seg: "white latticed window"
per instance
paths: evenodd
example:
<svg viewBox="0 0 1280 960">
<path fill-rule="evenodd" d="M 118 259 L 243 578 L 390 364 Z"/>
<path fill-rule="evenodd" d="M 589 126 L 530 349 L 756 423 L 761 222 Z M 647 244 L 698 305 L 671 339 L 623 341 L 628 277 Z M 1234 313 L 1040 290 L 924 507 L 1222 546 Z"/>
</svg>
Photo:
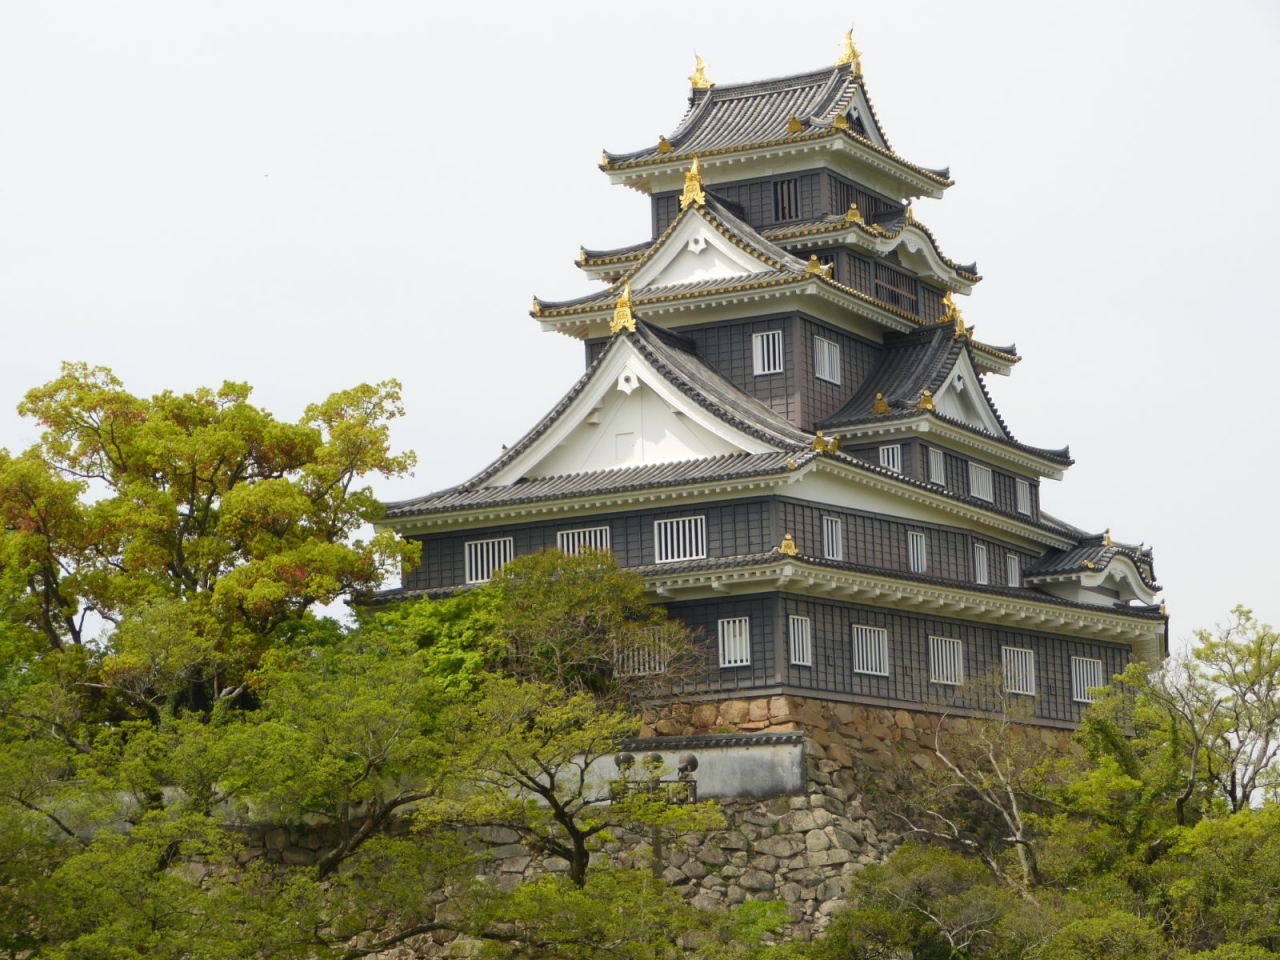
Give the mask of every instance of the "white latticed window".
<svg viewBox="0 0 1280 960">
<path fill-rule="evenodd" d="M 751 661 L 750 654 L 750 630 L 748 617 L 739 617 L 718 620 L 718 629 L 720 665 L 723 668 L 749 665 Z"/>
<path fill-rule="evenodd" d="M 815 378 L 837 384 L 841 384 L 840 355 L 840 348 L 838 343 L 819 337 L 814 337 L 814 356 Z"/>
<path fill-rule="evenodd" d="M 946 487 L 946 477 L 945 456 L 942 450 L 929 447 L 928 456 L 929 482 L 941 486 Z"/>
<path fill-rule="evenodd" d="M 975 543 L 973 547 L 974 577 L 974 582 L 978 584 L 989 584 L 988 550 L 985 544 Z"/>
<path fill-rule="evenodd" d="M 557 532 L 558 549 L 566 555 L 578 555 L 585 550 L 606 551 L 610 549 L 610 526 L 593 527 L 562 531 Z"/>
<path fill-rule="evenodd" d="M 1012 587 L 1018 587 L 1022 586 L 1021 565 L 1020 557 L 1011 553 L 1007 555 L 1007 567 L 1008 585 Z"/>
<path fill-rule="evenodd" d="M 910 571 L 918 573 L 927 572 L 928 548 L 926 534 L 918 532 L 908 532 L 909 559 Z"/>
<path fill-rule="evenodd" d="M 615 645 L 613 655 L 614 673 L 615 677 L 631 677 L 661 674 L 666 672 L 669 662 L 669 648 L 658 637 L 655 630 L 653 635 L 645 637 L 632 644 L 624 645 Z"/>
<path fill-rule="evenodd" d="M 813 666 L 813 652 L 811 622 L 809 617 L 791 615 L 789 619 L 788 634 L 789 632 L 791 663 L 795 665 Z"/>
<path fill-rule="evenodd" d="M 969 484 L 971 496 L 988 501 L 993 501 L 992 471 L 987 466 L 969 462 Z"/>
<path fill-rule="evenodd" d="M 854 625 L 852 629 L 853 645 L 853 671 L 857 673 L 887 676 L 889 672 L 888 667 L 888 631 L 882 628 Z"/>
<path fill-rule="evenodd" d="M 654 521 L 655 562 L 657 563 L 706 558 L 705 516 Z"/>
<path fill-rule="evenodd" d="M 783 334 L 781 330 L 753 334 L 753 359 L 754 375 L 763 375 L 780 373 L 784 371 L 783 354 Z"/>
<path fill-rule="evenodd" d="M 964 681 L 964 662 L 963 645 L 960 640 L 931 636 L 929 640 L 930 646 L 930 682 L 951 685 L 961 685 Z"/>
<path fill-rule="evenodd" d="M 1036 691 L 1035 660 L 1034 651 L 1029 649 L 1001 647 L 1005 691 L 1010 693 L 1035 696 Z"/>
<path fill-rule="evenodd" d="M 1028 481 L 1021 479 L 1015 480 L 1016 492 L 1016 508 L 1017 512 L 1029 516 L 1032 512 L 1031 499 L 1031 486 Z"/>
<path fill-rule="evenodd" d="M 879 453 L 880 465 L 885 468 L 897 472 L 901 472 L 901 445 L 897 444 L 892 444 L 879 447 Z"/>
<path fill-rule="evenodd" d="M 507 537 L 465 542 L 465 583 L 480 583 L 488 581 L 504 565 L 512 559 L 514 551 L 513 538 Z"/>
<path fill-rule="evenodd" d="M 1087 658 L 1071 657 L 1071 669 L 1073 700 L 1077 702 L 1090 703 L 1095 700 L 1092 689 L 1104 686 L 1102 660 Z"/>
<path fill-rule="evenodd" d="M 842 520 L 837 517 L 823 517 L 823 540 L 824 558 L 838 561 L 843 559 L 843 527 Z"/>
</svg>

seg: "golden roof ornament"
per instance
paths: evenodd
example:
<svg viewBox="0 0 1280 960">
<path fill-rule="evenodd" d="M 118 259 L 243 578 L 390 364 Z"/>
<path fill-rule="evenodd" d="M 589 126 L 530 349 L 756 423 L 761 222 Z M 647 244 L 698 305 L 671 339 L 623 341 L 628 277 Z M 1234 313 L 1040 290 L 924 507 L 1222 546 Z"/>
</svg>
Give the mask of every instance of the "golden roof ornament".
<svg viewBox="0 0 1280 960">
<path fill-rule="evenodd" d="M 789 471 L 793 471 L 797 469 L 797 464 L 794 458 L 789 456 L 784 462 L 787 467 Z"/>
<path fill-rule="evenodd" d="M 862 74 L 860 59 L 861 55 L 856 46 L 853 39 L 853 32 L 851 28 L 846 34 L 844 40 L 844 50 L 841 56 L 836 62 L 837 66 L 848 64 L 853 64 L 853 75 L 859 78 Z"/>
<path fill-rule="evenodd" d="M 1081 563 L 1084 567 L 1091 570 L 1096 569 L 1096 566 L 1093 561 L 1086 559 Z"/>
<path fill-rule="evenodd" d="M 539 317 L 542 315 L 542 311 L 540 302 L 535 294 L 533 300 L 531 312 L 534 317 Z"/>
<path fill-rule="evenodd" d="M 834 453 L 838 451 L 839 443 L 839 437 L 834 437 L 828 440 L 824 435 L 823 430 L 817 430 L 811 448 L 811 449 L 820 453 Z"/>
<path fill-rule="evenodd" d="M 794 134 L 803 133 L 806 128 L 805 124 L 797 118 L 793 111 L 788 120 L 787 129 L 789 133 Z"/>
<path fill-rule="evenodd" d="M 798 554 L 798 548 L 792 534 L 788 532 L 784 534 L 782 541 L 778 548 L 779 553 L 786 556 L 794 556 Z"/>
<path fill-rule="evenodd" d="M 622 331 L 635 332 L 636 328 L 635 319 L 632 313 L 631 306 L 632 291 L 628 280 L 624 282 L 624 287 L 615 307 L 613 318 L 610 325 L 610 334 L 615 335 Z"/>
<path fill-rule="evenodd" d="M 706 75 L 706 65 L 702 58 L 695 53 L 696 64 L 694 73 L 688 78 L 693 89 L 708 89 L 713 85 Z"/>
<path fill-rule="evenodd" d="M 701 176 L 698 157 L 694 156 L 690 169 L 686 172 L 684 189 L 680 199 L 680 210 L 685 210 L 691 205 L 702 206 L 706 204 L 706 199 Z"/>
<path fill-rule="evenodd" d="M 1167 603 L 1162 599 L 1160 606 L 1160 615 L 1168 617 L 1168 612 Z"/>
<path fill-rule="evenodd" d="M 839 113 L 832 121 L 832 128 L 848 131 L 851 129 L 847 116 L 843 113 Z"/>
<path fill-rule="evenodd" d="M 913 205 L 909 204 L 906 211 L 906 221 L 912 221 L 917 222 L 914 214 Z"/>
<path fill-rule="evenodd" d="M 819 261 L 816 254 L 812 254 L 806 266 L 806 275 L 814 275 L 821 276 L 827 279 L 832 279 L 834 270 L 834 261 L 830 263 L 825 264 Z"/>
<path fill-rule="evenodd" d="M 935 409 L 933 395 L 930 390 L 925 389 L 917 405 L 918 409 L 924 411 L 931 411 Z"/>
<path fill-rule="evenodd" d="M 942 301 L 944 312 L 938 323 L 947 323 L 954 319 L 958 312 L 958 308 L 954 301 L 952 292 L 948 291 L 945 295 Z"/>
<path fill-rule="evenodd" d="M 1111 547 L 1113 543 L 1109 527 L 1108 529 L 1104 531 L 1103 538 L 1103 546 L 1107 547 Z"/>
<path fill-rule="evenodd" d="M 883 415 L 891 412 L 890 407 L 882 392 L 877 392 L 875 398 L 873 412 L 876 415 Z"/>
<path fill-rule="evenodd" d="M 658 139 L 657 152 L 660 154 L 668 154 L 674 151 L 673 147 L 664 135 L 660 135 Z"/>
<path fill-rule="evenodd" d="M 860 224 L 864 222 L 862 215 L 855 201 L 850 203 L 850 206 L 845 218 L 846 224 L 858 223 Z"/>
</svg>

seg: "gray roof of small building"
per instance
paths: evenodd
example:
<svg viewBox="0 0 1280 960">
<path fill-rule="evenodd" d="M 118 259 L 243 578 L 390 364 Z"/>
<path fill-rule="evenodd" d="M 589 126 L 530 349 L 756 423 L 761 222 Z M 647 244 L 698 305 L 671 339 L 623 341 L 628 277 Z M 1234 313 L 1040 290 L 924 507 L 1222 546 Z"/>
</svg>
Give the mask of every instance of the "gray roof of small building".
<svg viewBox="0 0 1280 960">
<path fill-rule="evenodd" d="M 1024 579 L 1031 580 L 1105 569 L 1117 557 L 1125 557 L 1132 562 L 1144 584 L 1149 588 L 1157 591 L 1162 589 L 1155 579 L 1152 550 L 1143 546 L 1108 542 L 1105 534 L 1090 536 L 1073 549 L 1062 551 L 1050 551 L 1028 570 L 1024 571 Z"/>
<path fill-rule="evenodd" d="M 855 74 L 852 65 L 844 64 L 806 73 L 760 81 L 732 84 L 714 84 L 708 89 L 692 89 L 686 113 L 662 149 L 659 144 L 623 154 L 605 151 L 605 168 L 622 167 L 724 153 L 761 144 L 808 139 L 833 133 L 836 119 L 847 112 L 860 85 L 866 91 L 864 78 Z M 897 156 L 890 146 L 881 147 L 868 136 L 864 119 L 857 116 L 852 129 L 843 132 L 941 185 L 950 185 L 949 171 L 925 168 Z M 869 122 L 884 134 L 873 108 Z M 790 125 L 793 117 L 802 125 L 801 131 L 793 131 Z"/>
</svg>

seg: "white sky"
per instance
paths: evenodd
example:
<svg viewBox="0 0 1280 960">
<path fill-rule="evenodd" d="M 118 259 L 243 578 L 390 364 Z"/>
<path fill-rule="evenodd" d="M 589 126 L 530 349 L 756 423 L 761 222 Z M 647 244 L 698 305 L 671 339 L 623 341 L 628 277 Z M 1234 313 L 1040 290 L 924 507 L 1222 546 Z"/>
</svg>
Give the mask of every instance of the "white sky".
<svg viewBox="0 0 1280 960">
<path fill-rule="evenodd" d="M 647 237 L 647 198 L 609 183 L 596 168 L 602 146 L 619 152 L 652 144 L 682 117 L 696 47 L 714 81 L 735 83 L 832 64 L 853 22 L 870 91 L 894 148 L 924 166 L 950 165 L 957 184 L 942 201 L 916 201 L 916 210 L 956 261 L 976 259 L 986 279 L 962 305 L 985 342 L 1016 342 L 1025 359 L 1010 379 L 988 378 L 999 407 L 1018 438 L 1043 447 L 1070 443 L 1078 465 L 1044 492 L 1045 509 L 1077 525 L 1153 544 L 1177 639 L 1244 601 L 1270 622 L 1280 621 L 1274 366 L 1280 354 L 1276 255 L 1280 6 L 1270 2 L 1013 2 L 787 5 L 750 0 L 719 4 L 133 3 L 5 3 L 0 10 L 0 314 L 8 332 L 0 360 L 0 445 L 19 450 L 37 436 L 12 410 L 26 390 L 53 377 L 64 358 L 111 366 L 136 393 L 249 380 L 259 403 L 284 418 L 345 385 L 393 377 L 403 380 L 408 412 L 394 436 L 421 457 L 414 479 L 377 487 L 390 500 L 459 483 L 533 425 L 582 372 L 581 344 L 540 330 L 527 314 L 532 294 L 558 300 L 593 290 L 572 265 L 579 246 L 610 247 Z"/>
</svg>

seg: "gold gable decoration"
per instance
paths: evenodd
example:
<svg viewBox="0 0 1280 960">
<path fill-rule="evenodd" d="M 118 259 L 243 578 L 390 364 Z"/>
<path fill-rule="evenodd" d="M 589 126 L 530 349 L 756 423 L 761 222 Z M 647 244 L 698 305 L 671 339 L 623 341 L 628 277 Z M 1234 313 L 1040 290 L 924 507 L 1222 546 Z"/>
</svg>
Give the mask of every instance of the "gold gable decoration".
<svg viewBox="0 0 1280 960">
<path fill-rule="evenodd" d="M 918 409 L 924 411 L 931 411 L 935 409 L 932 391 L 925 389 L 917 405 Z"/>
<path fill-rule="evenodd" d="M 706 199 L 701 176 L 698 157 L 694 156 L 690 169 L 686 171 L 684 189 L 680 199 L 680 210 L 685 210 L 691 205 L 702 206 L 706 204 Z"/>
<path fill-rule="evenodd" d="M 874 415 L 884 415 L 890 413 L 891 409 L 882 392 L 877 392 L 875 398 L 873 410 Z"/>
<path fill-rule="evenodd" d="M 778 548 L 778 552 L 782 555 L 789 556 L 794 556 L 798 554 L 798 547 L 791 532 L 785 533 L 782 541 Z"/>
<path fill-rule="evenodd" d="M 628 279 L 624 284 L 624 288 L 616 304 L 612 320 L 610 324 L 610 331 L 613 336 L 623 331 L 635 332 L 636 328 L 635 319 L 631 309 L 632 293 Z"/>
<path fill-rule="evenodd" d="M 863 217 L 855 201 L 850 204 L 849 209 L 846 214 L 845 220 L 846 224 L 860 224 L 864 223 Z"/>
<path fill-rule="evenodd" d="M 664 135 L 660 135 L 658 141 L 657 152 L 660 154 L 668 154 L 674 151 L 673 147 Z"/>
<path fill-rule="evenodd" d="M 702 58 L 695 53 L 696 64 L 694 73 L 688 78 L 693 89 L 708 89 L 713 85 L 706 75 L 706 65 Z"/>
<path fill-rule="evenodd" d="M 844 49 L 842 55 L 836 62 L 837 67 L 847 64 L 853 64 L 853 75 L 859 77 L 863 74 L 860 60 L 861 55 L 853 40 L 853 32 L 851 28 L 846 34 L 844 40 Z"/>
<path fill-rule="evenodd" d="M 839 444 L 839 437 L 834 437 L 827 440 L 822 430 L 817 430 L 811 448 L 815 451 L 821 453 L 834 453 L 838 452 Z"/>
<path fill-rule="evenodd" d="M 806 266 L 806 275 L 813 276 L 811 275 L 821 276 L 827 279 L 833 279 L 834 263 L 823 264 L 818 258 L 816 254 L 812 254 Z"/>
<path fill-rule="evenodd" d="M 805 124 L 797 118 L 793 112 L 788 119 L 787 129 L 789 133 L 794 134 L 803 133 L 806 128 Z"/>
</svg>

